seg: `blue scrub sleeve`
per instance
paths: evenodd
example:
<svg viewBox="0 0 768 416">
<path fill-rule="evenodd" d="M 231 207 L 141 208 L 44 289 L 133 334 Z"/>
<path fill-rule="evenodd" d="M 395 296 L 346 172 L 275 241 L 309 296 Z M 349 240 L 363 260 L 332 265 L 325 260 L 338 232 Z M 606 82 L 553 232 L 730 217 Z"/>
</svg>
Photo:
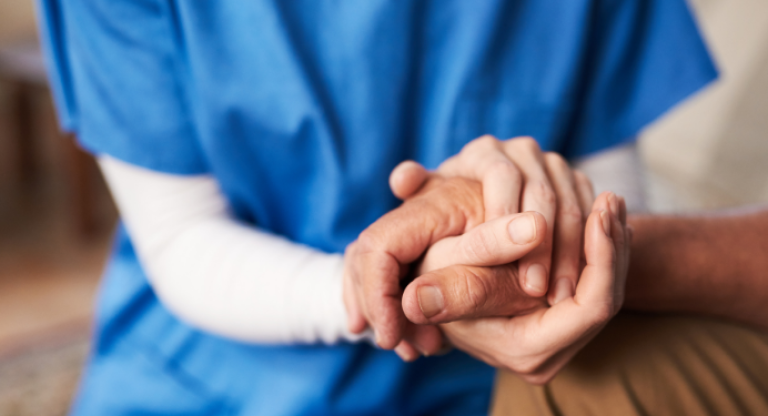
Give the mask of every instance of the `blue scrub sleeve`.
<svg viewBox="0 0 768 416">
<path fill-rule="evenodd" d="M 207 167 L 194 128 L 191 115 L 192 109 L 183 87 L 184 74 L 179 35 L 173 26 L 171 3 L 152 0 L 92 0 L 84 1 L 38 0 L 38 8 L 41 36 L 60 121 L 64 129 L 75 133 L 83 147 L 96 154 L 107 154 L 132 164 L 163 172 L 182 174 L 206 173 Z"/>
<path fill-rule="evenodd" d="M 717 72 L 685 0 L 605 0 L 595 2 L 589 36 L 589 50 L 583 70 L 584 75 L 573 124 L 564 143 L 564 154 L 571 156 L 582 156 L 636 138 L 643 128 L 680 102 L 716 78 Z"/>
</svg>

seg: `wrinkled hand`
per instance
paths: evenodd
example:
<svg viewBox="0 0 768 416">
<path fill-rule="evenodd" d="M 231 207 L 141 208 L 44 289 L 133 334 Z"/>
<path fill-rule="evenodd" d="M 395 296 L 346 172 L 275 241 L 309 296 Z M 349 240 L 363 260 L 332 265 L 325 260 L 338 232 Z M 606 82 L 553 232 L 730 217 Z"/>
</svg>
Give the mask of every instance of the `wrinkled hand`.
<svg viewBox="0 0 768 416">
<path fill-rule="evenodd" d="M 516 260 L 534 248 L 555 237 L 556 257 L 553 276 L 561 277 L 550 294 L 549 303 L 572 296 L 577 277 L 582 230 L 582 208 L 591 202 L 591 185 L 584 175 L 572 173 L 563 159 L 555 154 L 542 155 L 535 142 L 527 138 L 505 141 L 521 168 L 498 150 L 501 142 L 485 136 L 471 143 L 458 155 L 448 160 L 440 169 L 450 175 L 462 174 L 482 179 L 482 194 L 477 183 L 457 178 L 445 180 L 438 174 L 429 174 L 415 162 L 405 162 L 393 171 L 390 182 L 393 192 L 402 199 L 409 198 L 403 206 L 386 215 L 362 233 L 359 239 L 348 247 L 345 259 L 344 299 L 349 313 L 350 331 L 361 332 L 369 324 L 375 331 L 378 344 L 384 348 L 399 347 L 396 351 L 413 359 L 414 347 L 422 353 L 432 354 L 442 345 L 439 332 L 432 325 L 413 326 L 402 317 L 400 280 L 407 272 L 409 263 L 419 258 L 427 247 L 434 244 L 423 260 L 420 273 L 431 270 L 444 252 L 455 262 L 465 263 L 419 278 L 422 283 L 443 273 L 446 277 L 438 280 L 444 283 L 454 282 L 453 288 L 458 289 L 463 280 L 464 291 L 441 292 L 446 309 L 429 318 L 413 321 L 423 323 L 481 316 L 505 316 L 523 312 L 543 301 L 533 302 L 525 298 L 522 288 L 536 296 L 541 296 L 513 265 L 501 267 L 468 267 L 502 265 Z M 516 212 L 519 205 L 544 207 L 539 209 L 563 220 L 569 226 L 559 226 L 553 231 L 552 220 L 538 215 L 534 241 L 505 253 L 489 243 L 501 241 L 493 230 L 494 219 L 509 220 L 507 212 Z M 406 312 L 421 311 L 417 298 L 406 296 Z M 490 217 L 490 222 L 479 231 L 454 238 L 444 237 L 461 234 Z M 494 282 L 503 282 L 506 286 L 484 291 L 482 285 L 491 287 Z M 505 200 L 502 195 L 511 195 L 514 201 Z M 528 199 L 540 201 L 531 204 Z M 483 292 L 491 295 L 486 299 Z M 515 245 L 506 245 L 506 250 Z"/>
<path fill-rule="evenodd" d="M 570 228 L 576 228 L 574 217 L 581 218 L 581 213 L 605 211 L 620 221 L 611 228 L 610 246 L 595 233 L 597 221 L 594 212 L 586 228 L 586 267 L 578 280 L 579 272 L 582 268 L 581 243 L 583 224 L 580 219 L 577 231 L 564 229 L 559 222 L 555 230 L 555 259 L 553 276 L 557 276 L 560 259 L 557 247 L 564 247 L 576 252 L 576 276 L 560 275 L 549 295 L 549 306 L 539 304 L 531 314 L 519 316 L 526 311 L 516 310 L 510 305 L 531 305 L 530 300 L 521 295 L 522 280 L 515 279 L 520 275 L 515 264 L 499 267 L 457 268 L 453 265 L 460 256 L 450 249 L 461 237 L 446 238 L 433 245 L 422 262 L 423 271 L 433 271 L 417 278 L 407 288 L 403 297 L 404 309 L 409 320 L 422 324 L 448 322 L 475 317 L 484 317 L 440 325 L 444 332 L 456 346 L 495 366 L 503 367 L 518 373 L 530 382 L 541 383 L 550 379 L 619 309 L 623 300 L 623 288 L 628 262 L 629 232 L 625 227 L 626 208 L 622 199 L 611 194 L 602 195 L 592 210 L 593 192 L 587 177 L 578 172 L 572 172 L 563 159 L 556 154 L 545 154 L 543 158 L 548 181 L 554 189 L 557 201 L 556 218 L 571 220 Z M 422 166 L 408 161 L 397 168 L 391 178 L 391 184 L 397 196 L 406 197 L 428 175 Z M 495 253 L 499 251 L 498 239 L 490 231 L 487 238 L 473 239 L 477 245 L 468 251 L 475 253 Z M 424 302 L 419 292 L 432 295 L 439 302 Z M 472 231 L 491 225 L 493 220 Z M 565 257 L 571 263 L 574 254 Z M 614 266 L 600 268 L 610 263 Z M 464 244 L 464 250 L 472 245 Z M 500 273 L 506 278 L 497 278 Z"/>
<path fill-rule="evenodd" d="M 344 299 L 349 317 L 349 329 L 358 334 L 369 325 L 373 328 L 378 346 L 387 349 L 398 347 L 397 351 L 406 359 L 413 359 L 417 353 L 434 354 L 443 348 L 442 333 L 434 326 L 413 324 L 407 321 L 403 313 L 401 281 L 409 270 L 408 265 L 420 258 L 429 247 L 445 237 L 458 236 L 436 245 L 426 256 L 421 269 L 427 271 L 427 264 L 439 258 L 467 264 L 467 266 L 454 266 L 451 271 L 471 274 L 471 267 L 500 265 L 515 261 L 539 245 L 546 235 L 546 224 L 543 217 L 536 213 L 512 214 L 478 226 L 484 219 L 482 196 L 479 183 L 461 178 L 446 179 L 434 174 L 416 195 L 404 202 L 402 206 L 383 216 L 360 234 L 359 238 L 348 246 L 345 254 Z M 522 290 L 514 289 L 517 280 L 507 278 L 509 272 L 504 268 L 494 269 L 497 277 L 513 283 L 508 291 L 505 314 L 530 310 L 534 306 L 543 304 L 542 299 L 523 301 L 527 297 Z M 482 253 L 481 247 L 492 239 L 496 243 L 493 252 Z M 508 302 L 519 298 L 520 302 Z"/>
<path fill-rule="evenodd" d="M 569 285 L 572 294 L 578 278 L 584 222 L 593 198 L 591 184 L 587 177 L 580 172 L 572 172 L 563 158 L 555 153 L 543 153 L 534 139 L 523 137 L 501 141 L 491 136 L 483 136 L 467 144 L 459 154 L 445 161 L 437 170 L 437 174 L 450 177 L 462 177 L 479 181 L 482 185 L 485 220 L 490 221 L 505 215 L 526 211 L 534 211 L 543 214 L 547 224 L 547 233 L 543 243 L 520 261 L 517 276 L 523 289 L 531 296 L 541 296 L 548 294 L 550 304 L 555 300 L 557 290 L 566 291 Z M 414 162 L 404 162 L 393 171 L 390 181 L 393 192 L 401 199 L 407 199 L 429 176 L 425 169 Z"/>
<path fill-rule="evenodd" d="M 530 314 L 510 317 L 472 319 L 453 322 L 441 325 L 441 329 L 456 347 L 496 367 L 505 368 L 518 374 L 530 383 L 541 384 L 548 381 L 621 309 L 628 266 L 631 231 L 626 225 L 626 209 L 623 199 L 611 193 L 604 193 L 596 200 L 585 229 L 585 256 L 586 264 L 582 271 L 573 297 L 561 299 L 552 306 L 541 307 Z M 405 295 L 406 303 L 411 291 L 410 285 Z"/>
</svg>

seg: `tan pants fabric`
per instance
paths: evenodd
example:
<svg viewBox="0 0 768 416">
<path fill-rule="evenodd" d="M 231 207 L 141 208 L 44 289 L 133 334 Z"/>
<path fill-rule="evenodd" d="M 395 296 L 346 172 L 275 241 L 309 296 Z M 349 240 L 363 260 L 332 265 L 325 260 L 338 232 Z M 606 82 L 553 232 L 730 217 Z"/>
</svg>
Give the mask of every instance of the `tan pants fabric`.
<svg viewBox="0 0 768 416">
<path fill-rule="evenodd" d="M 665 317 L 629 314 L 620 314 L 546 386 L 531 386 L 510 372 L 499 371 L 491 413 L 496 416 L 505 415 L 628 415 L 768 415 L 768 334 L 744 327 L 709 319 L 682 317 Z"/>
</svg>

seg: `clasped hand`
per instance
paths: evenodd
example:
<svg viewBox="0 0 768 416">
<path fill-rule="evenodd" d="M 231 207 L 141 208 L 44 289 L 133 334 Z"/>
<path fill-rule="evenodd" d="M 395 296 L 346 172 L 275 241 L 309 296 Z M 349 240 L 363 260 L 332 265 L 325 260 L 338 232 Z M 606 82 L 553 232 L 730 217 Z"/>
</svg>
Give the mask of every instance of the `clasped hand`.
<svg viewBox="0 0 768 416">
<path fill-rule="evenodd" d="M 500 141 L 488 135 L 472 142 L 430 174 L 415 162 L 405 162 L 394 170 L 389 181 L 394 193 L 406 202 L 368 227 L 345 252 L 344 297 L 351 332 L 359 333 L 370 325 L 381 348 L 393 349 L 405 360 L 440 352 L 448 343 L 492 365 L 514 371 L 533 384 L 546 382 L 617 313 L 622 305 L 631 234 L 626 225 L 626 209 L 622 198 L 606 192 L 595 200 L 589 180 L 580 172 L 573 172 L 559 155 L 542 152 L 530 137 Z"/>
</svg>

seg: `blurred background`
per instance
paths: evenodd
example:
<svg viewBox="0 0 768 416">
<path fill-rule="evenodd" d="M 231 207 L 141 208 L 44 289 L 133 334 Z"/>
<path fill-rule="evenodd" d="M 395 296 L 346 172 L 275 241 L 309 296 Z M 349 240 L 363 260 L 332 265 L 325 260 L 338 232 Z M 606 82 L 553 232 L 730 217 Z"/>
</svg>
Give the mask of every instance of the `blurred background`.
<svg viewBox="0 0 768 416">
<path fill-rule="evenodd" d="M 76 147 L 71 138 L 58 131 L 37 41 L 32 0 L 1 0 L 0 5 L 0 416 L 41 415 L 65 415 L 86 354 L 94 296 L 117 216 L 107 190 L 92 159 Z M 721 78 L 706 90 L 673 110 L 643 133 L 639 145 L 648 170 L 648 196 L 653 212 L 686 212 L 768 202 L 768 3 L 764 0 L 690 0 L 705 37 L 721 71 Z"/>
</svg>

